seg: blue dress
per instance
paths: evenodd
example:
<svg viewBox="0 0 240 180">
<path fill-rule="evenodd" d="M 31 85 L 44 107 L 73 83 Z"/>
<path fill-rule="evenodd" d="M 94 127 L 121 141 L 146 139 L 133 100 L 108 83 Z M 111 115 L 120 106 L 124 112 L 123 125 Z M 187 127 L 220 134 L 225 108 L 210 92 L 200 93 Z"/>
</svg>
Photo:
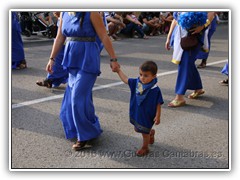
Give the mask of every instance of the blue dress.
<svg viewBox="0 0 240 180">
<path fill-rule="evenodd" d="M 203 37 L 204 36 L 200 37 L 200 42 L 198 47 L 193 50 L 188 51 L 184 50 L 182 55 L 180 64 L 178 66 L 178 73 L 177 80 L 175 88 L 175 93 L 179 95 L 184 95 L 188 89 L 191 90 L 203 89 L 202 84 L 202 83 L 199 72 L 198 71 L 196 67 L 195 62 L 197 60 L 197 56 L 200 50 L 203 43 Z M 175 12 L 173 15 L 176 21 L 179 18 L 177 17 L 181 14 L 179 12 Z M 174 33 L 175 31 L 174 30 L 170 41 L 174 41 Z M 172 45 L 173 42 L 171 42 Z"/>
<path fill-rule="evenodd" d="M 217 23 L 217 19 L 216 16 L 215 17 L 212 21 L 209 28 L 208 37 L 209 46 L 209 50 L 208 52 L 200 51 L 199 52 L 197 56 L 197 59 L 207 59 L 209 55 L 211 44 L 211 40 L 212 36 L 216 30 Z"/>
<path fill-rule="evenodd" d="M 67 41 L 65 48 L 63 62 L 63 66 L 68 70 L 69 74 L 68 85 L 65 92 L 61 108 L 60 116 L 63 126 L 65 133 L 67 139 L 76 138 L 80 141 L 84 141 L 92 139 L 98 137 L 102 132 L 100 125 L 99 120 L 95 113 L 92 96 L 92 89 L 97 77 L 100 73 L 100 54 L 99 47 L 97 42 Z M 63 12 L 62 19 L 62 32 L 64 36 L 69 37 L 96 37 L 97 35 L 92 25 L 90 18 L 90 12 L 83 13 L 79 12 L 74 16 L 69 15 L 67 12 Z M 80 26 L 80 21 L 82 18 L 83 14 L 85 14 L 82 26 Z"/>
<path fill-rule="evenodd" d="M 25 56 L 23 47 L 23 43 L 21 35 L 21 27 L 19 23 L 17 14 L 16 12 L 12 12 L 12 69 L 14 69 L 19 65 L 21 61 L 25 60 Z"/>
<path fill-rule="evenodd" d="M 135 129 L 139 132 L 147 134 L 149 134 L 152 127 L 154 123 L 154 119 L 156 114 L 156 109 L 158 104 L 163 104 L 164 102 L 163 100 L 161 91 L 159 87 L 157 85 L 156 87 L 151 89 L 144 100 L 140 105 L 138 105 L 136 97 L 137 79 L 135 79 L 129 78 L 128 83 L 129 86 L 131 91 L 130 104 L 130 123 L 134 125 Z"/>
</svg>

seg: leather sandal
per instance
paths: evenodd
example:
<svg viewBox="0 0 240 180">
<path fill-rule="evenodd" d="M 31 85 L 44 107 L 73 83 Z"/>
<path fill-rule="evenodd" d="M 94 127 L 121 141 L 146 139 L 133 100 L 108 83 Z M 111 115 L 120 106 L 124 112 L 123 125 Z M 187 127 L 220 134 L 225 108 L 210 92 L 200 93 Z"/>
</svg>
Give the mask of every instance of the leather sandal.
<svg viewBox="0 0 240 180">
<path fill-rule="evenodd" d="M 139 150 L 136 152 L 136 155 L 142 157 L 140 156 L 144 156 L 148 154 L 149 153 L 149 149 L 143 149 L 143 148 Z"/>
<path fill-rule="evenodd" d="M 149 144 L 154 144 L 155 138 L 154 139 L 155 131 L 154 129 L 151 129 L 150 133 L 150 137 Z"/>
<path fill-rule="evenodd" d="M 188 97 L 190 99 L 195 99 L 199 97 L 201 95 L 205 93 L 205 92 L 203 89 L 202 91 L 196 92 L 191 93 Z"/>
<path fill-rule="evenodd" d="M 39 86 L 43 86 L 48 88 L 52 88 L 52 80 L 48 79 L 45 79 L 41 81 L 37 81 L 36 84 Z"/>
<path fill-rule="evenodd" d="M 219 84 L 224 85 L 228 85 L 228 79 L 227 79 L 220 81 Z"/>
<path fill-rule="evenodd" d="M 205 68 L 207 63 L 206 61 L 202 60 L 202 62 L 196 67 L 199 68 Z"/>
<path fill-rule="evenodd" d="M 169 103 L 168 106 L 169 107 L 180 107 L 185 105 L 186 103 L 186 101 L 180 101 L 175 99 Z"/>
<path fill-rule="evenodd" d="M 22 60 L 18 66 L 15 68 L 18 70 L 27 68 L 27 65 L 26 60 Z"/>
<path fill-rule="evenodd" d="M 78 151 L 84 148 L 87 143 L 87 141 L 78 141 L 72 146 L 72 150 L 73 149 L 76 151 Z"/>
</svg>

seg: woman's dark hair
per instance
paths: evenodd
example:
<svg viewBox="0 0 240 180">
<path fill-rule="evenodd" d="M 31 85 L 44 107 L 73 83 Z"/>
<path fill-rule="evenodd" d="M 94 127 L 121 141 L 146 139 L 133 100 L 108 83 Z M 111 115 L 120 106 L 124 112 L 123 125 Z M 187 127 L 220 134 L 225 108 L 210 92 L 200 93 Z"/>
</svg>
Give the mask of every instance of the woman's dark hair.
<svg viewBox="0 0 240 180">
<path fill-rule="evenodd" d="M 82 27 L 85 15 L 86 12 L 82 12 L 82 16 L 80 20 L 80 27 Z"/>
<path fill-rule="evenodd" d="M 151 75 L 156 75 L 158 70 L 157 64 L 155 62 L 151 61 L 147 61 L 145 62 L 140 66 L 140 70 L 144 72 L 149 71 L 153 74 Z"/>
</svg>

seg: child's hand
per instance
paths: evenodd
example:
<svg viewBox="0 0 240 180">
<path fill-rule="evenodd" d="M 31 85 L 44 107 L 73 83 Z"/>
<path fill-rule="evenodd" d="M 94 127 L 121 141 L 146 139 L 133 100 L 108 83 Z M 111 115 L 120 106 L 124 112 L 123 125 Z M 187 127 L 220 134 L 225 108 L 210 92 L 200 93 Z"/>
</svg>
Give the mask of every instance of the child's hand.
<svg viewBox="0 0 240 180">
<path fill-rule="evenodd" d="M 153 124 L 158 125 L 160 124 L 160 117 L 155 117 L 154 120 L 155 123 Z"/>
<path fill-rule="evenodd" d="M 119 71 L 121 71 L 120 67 L 117 68 L 112 72 L 119 73 Z"/>
</svg>

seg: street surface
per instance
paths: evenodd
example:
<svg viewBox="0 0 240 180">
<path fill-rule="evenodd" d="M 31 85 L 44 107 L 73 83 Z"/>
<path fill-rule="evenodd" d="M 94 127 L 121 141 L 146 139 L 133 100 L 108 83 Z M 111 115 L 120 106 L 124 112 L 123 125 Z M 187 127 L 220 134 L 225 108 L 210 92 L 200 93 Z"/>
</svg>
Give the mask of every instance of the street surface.
<svg viewBox="0 0 240 180">
<path fill-rule="evenodd" d="M 204 69 L 199 70 L 206 93 L 197 100 L 189 100 L 187 96 L 192 91 L 187 91 L 186 95 L 187 105 L 179 108 L 170 108 L 166 106 L 175 96 L 174 92 L 178 66 L 170 62 L 172 56 L 172 50 L 166 51 L 164 47 L 166 35 L 153 36 L 148 39 L 124 39 L 112 42 L 123 71 L 130 77 L 137 77 L 139 65 L 148 60 L 154 60 L 158 66 L 158 84 L 161 89 L 165 103 L 163 105 L 160 125 L 154 127 L 156 131 L 155 142 L 150 148 L 150 153 L 144 157 L 137 157 L 134 152 L 141 146 L 142 140 L 141 134 L 137 134 L 130 123 L 128 113 L 130 92 L 128 86 L 122 83 L 117 75 L 110 70 L 109 63 L 109 57 L 104 49 L 102 53 L 101 62 L 101 74 L 98 78 L 93 90 L 93 97 L 96 113 L 99 118 L 103 132 L 99 138 L 92 140 L 84 150 L 79 152 L 74 152 L 71 148 L 74 141 L 66 140 L 64 134 L 59 117 L 61 102 L 66 85 L 62 85 L 58 88 L 50 89 L 37 86 L 34 82 L 45 78 L 46 74 L 45 67 L 51 52 L 52 40 L 36 37 L 24 38 L 26 59 L 29 67 L 23 70 L 12 70 L 12 78 L 11 101 L 12 107 L 10 128 L 11 132 L 10 143 L 11 168 L 95 168 L 134 168 L 175 169 L 198 168 L 229 169 L 229 128 L 230 124 L 229 117 L 229 91 L 228 86 L 222 86 L 217 83 L 227 77 L 220 72 L 227 60 L 229 52 L 228 45 L 228 24 L 220 24 L 213 36 L 211 50 L 208 61 L 208 66 Z M 200 63 L 199 59 L 196 64 Z"/>
</svg>

